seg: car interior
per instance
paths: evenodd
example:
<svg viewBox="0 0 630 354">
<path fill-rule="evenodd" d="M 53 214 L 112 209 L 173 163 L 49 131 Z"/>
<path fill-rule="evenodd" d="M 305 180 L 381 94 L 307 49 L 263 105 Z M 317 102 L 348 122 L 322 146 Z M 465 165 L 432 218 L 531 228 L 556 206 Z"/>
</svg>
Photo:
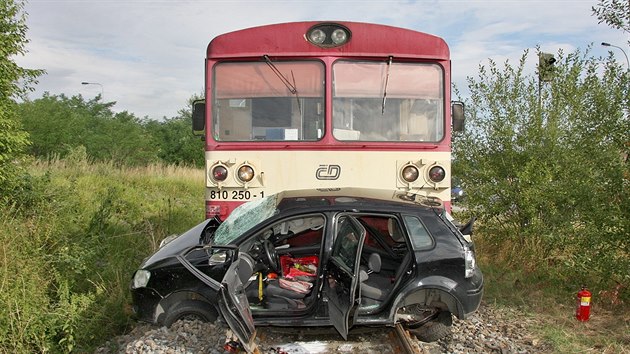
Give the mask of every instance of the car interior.
<svg viewBox="0 0 630 354">
<path fill-rule="evenodd" d="M 361 303 L 360 312 L 374 312 L 387 302 L 389 297 L 401 284 L 406 276 L 411 273 L 411 264 L 412 256 L 399 223 L 394 217 L 379 215 L 364 215 L 357 218 L 366 230 L 366 237 L 361 257 L 361 269 L 359 274 Z"/>
<path fill-rule="evenodd" d="M 320 214 L 310 214 L 303 216 L 283 220 L 271 225 L 241 245 L 240 250 L 250 255 L 255 261 L 250 277 L 244 284 L 250 307 L 253 313 L 281 314 L 287 311 L 303 311 L 313 304 L 321 287 L 320 274 L 320 256 L 325 228 L 325 216 Z M 388 298 L 410 272 L 411 254 L 399 222 L 392 215 L 373 214 L 354 215 L 366 230 L 366 237 L 361 256 L 359 277 L 361 303 L 359 312 L 368 313 L 375 312 L 386 303 Z"/>
</svg>

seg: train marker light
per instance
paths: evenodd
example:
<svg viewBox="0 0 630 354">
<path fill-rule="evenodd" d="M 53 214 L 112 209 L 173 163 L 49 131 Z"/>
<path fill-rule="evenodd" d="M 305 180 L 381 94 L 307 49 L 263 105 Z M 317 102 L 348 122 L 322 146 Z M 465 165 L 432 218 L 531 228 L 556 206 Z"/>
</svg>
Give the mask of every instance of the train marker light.
<svg viewBox="0 0 630 354">
<path fill-rule="evenodd" d="M 429 171 L 429 179 L 433 182 L 437 183 L 443 181 L 446 176 L 446 172 L 445 171 L 441 166 L 433 166 Z"/>
<path fill-rule="evenodd" d="M 403 180 L 407 182 L 413 182 L 417 180 L 419 176 L 419 172 L 417 168 L 415 166 L 411 165 L 406 165 L 402 170 L 402 171 L 401 175 Z"/>
<path fill-rule="evenodd" d="M 212 170 L 212 177 L 215 181 L 219 181 L 220 182 L 226 180 L 226 179 L 228 175 L 228 171 L 225 166 L 219 165 L 215 166 Z"/>
<path fill-rule="evenodd" d="M 237 173 L 238 179 L 243 182 L 248 182 L 252 180 L 254 176 L 255 175 L 254 170 L 251 166 L 247 165 L 243 165 L 238 169 Z"/>
</svg>

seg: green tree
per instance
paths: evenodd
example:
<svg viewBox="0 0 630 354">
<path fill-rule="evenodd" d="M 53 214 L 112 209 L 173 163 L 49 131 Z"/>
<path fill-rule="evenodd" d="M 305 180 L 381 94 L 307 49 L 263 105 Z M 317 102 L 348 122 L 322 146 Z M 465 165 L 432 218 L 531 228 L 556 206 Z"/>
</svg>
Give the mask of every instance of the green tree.
<svg viewBox="0 0 630 354">
<path fill-rule="evenodd" d="M 27 133 L 23 132 L 15 113 L 15 98 L 22 97 L 29 91 L 36 78 L 43 71 L 21 68 L 14 60 L 15 56 L 26 54 L 25 46 L 28 41 L 26 37 L 27 26 L 22 1 L 2 0 L 0 4 L 0 194 L 5 198 L 15 195 L 15 191 L 20 189 L 20 178 L 26 174 L 19 167 L 29 142 Z"/>
<path fill-rule="evenodd" d="M 604 23 L 613 28 L 621 30 L 630 34 L 630 1 L 624 0 L 599 0 L 597 5 L 592 8 L 593 13 L 598 19 L 600 23 Z"/>
<path fill-rule="evenodd" d="M 497 250 L 509 250 L 506 260 L 543 268 L 554 268 L 553 274 L 563 274 L 569 279 L 595 278 L 603 288 L 608 281 L 628 282 L 630 243 L 630 191 L 627 177 L 627 157 L 630 134 L 627 112 L 630 83 L 628 72 L 612 56 L 602 59 L 588 57 L 588 52 L 577 51 L 568 55 L 558 52 L 552 82 L 539 84 L 538 76 L 525 73 L 527 51 L 516 66 L 508 62 L 501 66 L 494 62 L 480 67 L 478 78 L 467 78 L 471 96 L 467 101 L 469 126 L 465 134 L 457 137 L 453 147 L 456 160 L 454 173 L 462 178 L 467 186 L 469 208 L 482 219 L 482 225 Z M 500 244 L 517 245 L 502 248 Z"/>
<path fill-rule="evenodd" d="M 178 112 L 178 116 L 162 121 L 147 121 L 146 126 L 153 136 L 159 147 L 159 156 L 161 160 L 169 164 L 186 165 L 201 167 L 204 166 L 205 161 L 204 154 L 204 143 L 200 138 L 192 135 L 191 120 L 192 122 L 192 102 L 200 97 L 194 94 L 189 100 L 186 107 L 182 109 Z"/>
<path fill-rule="evenodd" d="M 144 126 L 144 121 L 127 112 L 113 113 L 114 102 L 103 103 L 100 96 L 86 101 L 81 95 L 70 97 L 63 95 L 52 95 L 45 93 L 41 98 L 31 101 L 27 101 L 19 105 L 19 114 L 25 127 L 31 135 L 32 144 L 31 151 L 35 156 L 44 157 L 56 156 L 64 157 L 71 151 L 83 146 L 89 158 L 102 161 L 111 161 L 119 165 L 143 165 L 157 160 L 157 146 L 152 137 Z"/>
</svg>

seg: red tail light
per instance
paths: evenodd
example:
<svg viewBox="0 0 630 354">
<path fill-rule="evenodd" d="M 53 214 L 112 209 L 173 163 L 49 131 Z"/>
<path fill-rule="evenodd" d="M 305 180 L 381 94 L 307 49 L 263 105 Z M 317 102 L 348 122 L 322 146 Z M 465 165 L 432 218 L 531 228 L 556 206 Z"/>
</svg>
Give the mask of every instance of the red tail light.
<svg viewBox="0 0 630 354">
<path fill-rule="evenodd" d="M 212 177 L 215 181 L 219 181 L 219 182 L 223 181 L 227 178 L 228 174 L 227 170 L 224 166 L 218 165 L 219 166 L 215 166 L 212 170 Z"/>
<path fill-rule="evenodd" d="M 443 181 L 446 175 L 445 170 L 440 166 L 433 166 L 429 171 L 429 177 L 432 182 L 439 182 Z"/>
</svg>

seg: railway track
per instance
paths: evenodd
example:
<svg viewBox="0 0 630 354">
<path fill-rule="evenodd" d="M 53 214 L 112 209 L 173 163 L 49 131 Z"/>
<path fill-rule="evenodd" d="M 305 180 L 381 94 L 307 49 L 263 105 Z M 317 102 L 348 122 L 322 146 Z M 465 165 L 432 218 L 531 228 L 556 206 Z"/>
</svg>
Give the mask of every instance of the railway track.
<svg viewBox="0 0 630 354">
<path fill-rule="evenodd" d="M 314 327 L 310 328 L 261 327 L 257 329 L 257 347 L 255 353 L 266 354 L 270 353 L 279 354 L 315 354 L 319 353 L 370 354 L 413 354 L 422 353 L 421 344 L 416 340 L 399 324 L 394 327 L 361 327 L 353 329 L 348 336 L 348 340 L 344 340 L 333 328 Z"/>
</svg>

